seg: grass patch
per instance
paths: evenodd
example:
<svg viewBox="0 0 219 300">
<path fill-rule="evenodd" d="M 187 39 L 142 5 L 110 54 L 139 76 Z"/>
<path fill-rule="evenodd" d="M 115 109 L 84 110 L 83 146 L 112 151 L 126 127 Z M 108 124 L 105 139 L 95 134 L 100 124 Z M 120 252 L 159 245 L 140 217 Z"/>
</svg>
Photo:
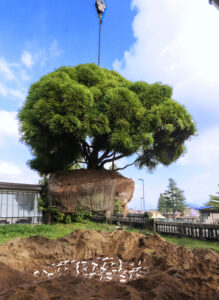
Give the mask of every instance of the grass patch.
<svg viewBox="0 0 219 300">
<path fill-rule="evenodd" d="M 85 220 L 86 221 L 80 222 L 76 222 L 69 224 L 40 225 L 0 225 L 0 244 L 2 244 L 17 237 L 26 237 L 38 235 L 48 238 L 53 239 L 59 238 L 69 234 L 76 230 L 87 230 L 85 229 L 100 230 L 111 231 L 115 230 L 115 225 L 113 225 Z M 219 243 L 216 241 L 204 241 L 195 239 L 187 238 L 181 238 L 170 236 L 165 235 L 161 235 L 164 239 L 175 244 L 189 248 L 193 250 L 194 248 L 209 249 L 213 250 L 219 254 Z M 124 226 L 123 229 L 129 232 L 139 232 L 146 235 L 149 234 L 153 234 L 153 232 L 151 231 L 140 230 L 136 228 L 132 228 Z"/>
<path fill-rule="evenodd" d="M 175 244 L 186 247 L 192 250 L 196 248 L 205 249 L 210 249 L 218 253 L 219 253 L 219 243 L 216 241 L 204 241 L 196 239 L 188 238 L 180 238 L 171 236 L 161 235 L 164 239 Z"/>
<path fill-rule="evenodd" d="M 77 222 L 69 224 L 65 224 L 43 225 L 0 225 L 0 245 L 14 238 L 19 237 L 25 238 L 31 236 L 39 235 L 47 238 L 54 239 L 62 237 L 71 233 L 76 230 L 82 230 L 89 229 L 98 230 L 113 231 L 116 226 L 102 223 L 98 223 L 91 221 L 87 221 L 81 222 Z"/>
</svg>

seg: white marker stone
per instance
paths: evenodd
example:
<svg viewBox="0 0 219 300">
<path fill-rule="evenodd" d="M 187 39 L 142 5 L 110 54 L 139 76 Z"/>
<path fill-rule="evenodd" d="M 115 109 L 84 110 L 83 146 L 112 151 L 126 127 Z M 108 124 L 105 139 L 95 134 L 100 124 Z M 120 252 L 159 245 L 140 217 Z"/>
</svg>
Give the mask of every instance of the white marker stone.
<svg viewBox="0 0 219 300">
<path fill-rule="evenodd" d="M 106 272 L 106 275 L 112 275 L 112 273 L 110 272 Z"/>
<path fill-rule="evenodd" d="M 109 260 L 109 258 L 107 257 L 102 259 L 104 260 L 103 261 Z"/>
<path fill-rule="evenodd" d="M 65 265 L 70 262 L 70 260 L 67 260 L 65 261 L 64 262 Z"/>
<path fill-rule="evenodd" d="M 57 264 L 57 268 L 58 267 L 62 266 L 62 263 L 58 263 L 60 264 Z"/>
<path fill-rule="evenodd" d="M 32 274 L 37 275 L 41 273 L 38 271 L 36 271 Z"/>
</svg>

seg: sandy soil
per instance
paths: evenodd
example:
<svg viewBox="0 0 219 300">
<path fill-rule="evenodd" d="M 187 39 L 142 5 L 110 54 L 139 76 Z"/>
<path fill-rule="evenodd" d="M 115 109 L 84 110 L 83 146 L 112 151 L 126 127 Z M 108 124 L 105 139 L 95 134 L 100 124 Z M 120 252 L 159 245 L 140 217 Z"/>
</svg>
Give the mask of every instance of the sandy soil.
<svg viewBox="0 0 219 300">
<path fill-rule="evenodd" d="M 189 249 L 172 244 L 164 240 L 159 235 L 145 236 L 135 233 L 128 233 L 123 231 L 105 232 L 88 230 L 86 231 L 76 231 L 65 237 L 57 240 L 51 240 L 37 236 L 24 239 L 17 238 L 5 244 L 0 247 L 0 299 L 55 299 L 156 299 L 160 300 L 171 299 L 191 299 L 204 300 L 219 299 L 219 255 L 212 250 L 200 250 L 190 251 Z"/>
</svg>

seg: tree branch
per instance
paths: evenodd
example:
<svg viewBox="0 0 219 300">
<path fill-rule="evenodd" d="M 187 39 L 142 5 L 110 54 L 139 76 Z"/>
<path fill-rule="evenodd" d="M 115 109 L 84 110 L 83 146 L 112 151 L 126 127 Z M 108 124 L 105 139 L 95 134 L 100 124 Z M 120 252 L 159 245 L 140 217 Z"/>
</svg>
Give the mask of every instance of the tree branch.
<svg viewBox="0 0 219 300">
<path fill-rule="evenodd" d="M 84 143 L 81 143 L 81 149 L 83 157 L 86 163 L 88 163 L 89 157 L 89 155 L 87 151 L 86 146 Z"/>
<path fill-rule="evenodd" d="M 127 164 L 125 167 L 121 168 L 117 168 L 115 171 L 123 170 L 124 169 L 134 164 L 135 164 L 136 160 L 132 163 L 131 164 Z"/>
<path fill-rule="evenodd" d="M 103 159 L 108 158 L 109 158 L 114 155 L 115 152 L 111 153 L 113 154 L 108 155 L 110 152 L 110 150 L 108 150 L 104 152 L 102 156 L 98 159 L 98 163 L 102 161 Z"/>
<path fill-rule="evenodd" d="M 100 164 L 100 168 L 102 168 L 103 167 L 105 163 L 111 162 L 122 158 L 128 156 L 126 155 L 120 155 L 118 156 L 114 158 L 114 157 L 111 159 L 107 159 Z"/>
<path fill-rule="evenodd" d="M 94 149 L 92 148 L 94 147 L 90 145 L 85 141 L 83 141 L 83 143 L 86 147 Z"/>
</svg>

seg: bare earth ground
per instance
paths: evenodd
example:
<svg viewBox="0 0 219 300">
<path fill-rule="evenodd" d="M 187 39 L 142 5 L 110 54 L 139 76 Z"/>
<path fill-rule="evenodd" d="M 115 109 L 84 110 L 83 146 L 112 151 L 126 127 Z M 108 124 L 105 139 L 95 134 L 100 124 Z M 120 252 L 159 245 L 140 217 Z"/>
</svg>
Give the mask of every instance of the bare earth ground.
<svg viewBox="0 0 219 300">
<path fill-rule="evenodd" d="M 81 299 L 156 299 L 160 300 L 171 299 L 177 300 L 184 299 L 188 300 L 193 299 L 204 300 L 219 299 L 219 254 L 210 250 L 192 250 L 169 243 L 157 235 L 146 236 L 136 233 L 130 233 L 123 231 L 106 232 L 89 230 L 83 231 L 79 230 L 65 237 L 55 240 L 46 239 L 39 236 L 24 239 L 18 238 L 0 246 L 0 299 L 28 299 Z"/>
</svg>

